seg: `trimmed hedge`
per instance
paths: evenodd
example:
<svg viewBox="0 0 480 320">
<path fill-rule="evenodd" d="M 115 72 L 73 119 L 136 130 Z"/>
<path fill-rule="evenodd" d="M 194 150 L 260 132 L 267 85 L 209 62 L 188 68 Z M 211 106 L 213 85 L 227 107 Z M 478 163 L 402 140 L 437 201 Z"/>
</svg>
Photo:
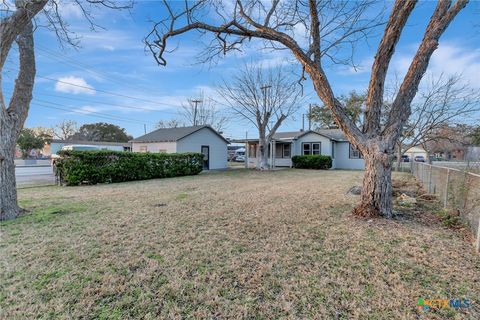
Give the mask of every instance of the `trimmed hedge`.
<svg viewBox="0 0 480 320">
<path fill-rule="evenodd" d="M 60 184 L 72 185 L 106 183 L 110 183 L 149 179 L 173 177 L 191 175 L 195 175 L 199 173 L 203 170 L 203 155 L 199 153 L 168 154 L 164 153 L 142 153 L 107 151 L 62 151 L 58 154 L 62 157 L 55 161 L 55 173 L 57 180 Z"/>
<path fill-rule="evenodd" d="M 297 155 L 292 157 L 293 168 L 310 169 L 328 169 L 332 167 L 332 160 L 330 156 L 318 155 Z"/>
</svg>

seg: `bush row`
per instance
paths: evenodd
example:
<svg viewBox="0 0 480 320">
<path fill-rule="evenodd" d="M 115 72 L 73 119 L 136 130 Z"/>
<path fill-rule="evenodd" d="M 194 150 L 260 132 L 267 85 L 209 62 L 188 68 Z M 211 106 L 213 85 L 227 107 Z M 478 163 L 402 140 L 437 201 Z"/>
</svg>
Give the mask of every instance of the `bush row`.
<svg viewBox="0 0 480 320">
<path fill-rule="evenodd" d="M 159 178 L 163 178 L 190 175 L 195 175 L 201 172 L 203 168 L 203 156 L 199 153 L 192 153 L 172 154 L 160 153 L 156 154 L 108 151 L 62 151 L 58 153 L 62 158 L 55 160 L 55 173 L 57 180 L 60 184 L 72 185 L 87 184 L 110 183 Z"/>
<path fill-rule="evenodd" d="M 318 155 L 297 155 L 292 157 L 293 168 L 310 169 L 328 169 L 332 167 L 332 160 L 330 156 Z"/>
</svg>

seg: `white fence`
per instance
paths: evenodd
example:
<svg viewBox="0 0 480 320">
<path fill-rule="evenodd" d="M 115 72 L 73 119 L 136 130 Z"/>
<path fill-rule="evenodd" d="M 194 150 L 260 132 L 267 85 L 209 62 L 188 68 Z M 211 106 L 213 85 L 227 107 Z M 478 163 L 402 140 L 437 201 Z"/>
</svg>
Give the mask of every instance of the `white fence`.
<svg viewBox="0 0 480 320">
<path fill-rule="evenodd" d="M 438 195 L 445 208 L 458 212 L 460 217 L 470 228 L 476 239 L 476 248 L 480 252 L 480 174 L 477 174 L 463 170 L 453 168 L 427 164 L 427 163 L 414 162 L 411 164 L 412 174 L 421 181 L 426 190 L 430 193 Z"/>
</svg>

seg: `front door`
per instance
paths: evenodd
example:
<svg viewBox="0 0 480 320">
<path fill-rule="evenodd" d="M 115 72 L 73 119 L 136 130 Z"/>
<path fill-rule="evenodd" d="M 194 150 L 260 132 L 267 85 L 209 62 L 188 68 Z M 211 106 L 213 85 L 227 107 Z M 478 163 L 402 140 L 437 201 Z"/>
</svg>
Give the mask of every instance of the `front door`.
<svg viewBox="0 0 480 320">
<path fill-rule="evenodd" d="M 203 169 L 205 170 L 209 170 L 209 146 L 202 146 L 201 148 L 201 152 L 203 155 Z"/>
</svg>

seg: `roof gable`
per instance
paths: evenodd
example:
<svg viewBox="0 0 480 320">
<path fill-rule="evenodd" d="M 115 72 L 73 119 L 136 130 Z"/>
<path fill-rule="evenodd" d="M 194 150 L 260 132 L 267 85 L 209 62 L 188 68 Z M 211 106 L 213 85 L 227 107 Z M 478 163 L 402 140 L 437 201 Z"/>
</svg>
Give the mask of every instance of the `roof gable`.
<svg viewBox="0 0 480 320">
<path fill-rule="evenodd" d="M 215 130 L 207 125 L 202 125 L 200 126 L 177 127 L 175 128 L 164 128 L 158 129 L 137 138 L 130 141 L 133 142 L 175 142 L 180 140 L 202 129 L 206 128 L 210 130 L 222 138 L 225 142 L 229 143 L 226 139 Z"/>
</svg>

